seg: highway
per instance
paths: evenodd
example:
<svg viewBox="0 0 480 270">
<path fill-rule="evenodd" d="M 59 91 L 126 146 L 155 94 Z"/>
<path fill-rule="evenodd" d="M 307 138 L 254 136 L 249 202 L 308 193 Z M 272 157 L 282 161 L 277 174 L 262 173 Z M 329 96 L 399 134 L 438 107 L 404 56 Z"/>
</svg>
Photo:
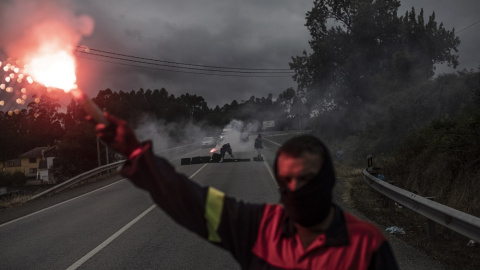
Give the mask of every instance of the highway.
<svg viewBox="0 0 480 270">
<path fill-rule="evenodd" d="M 137 188 L 126 179 L 121 179 L 102 187 L 35 211 L 0 224 L 0 269 L 240 269 L 228 252 L 216 247 L 174 223 L 162 210 L 155 206 L 148 193 Z M 263 202 L 274 203 L 279 201 L 278 190 L 271 171 L 277 144 L 269 142 L 264 150 L 265 161 L 257 162 L 252 159 L 257 154 L 253 149 L 253 139 L 246 145 L 232 145 L 235 158 L 249 158 L 253 161 L 180 165 L 180 158 L 205 155 L 209 155 L 209 149 L 196 148 L 181 155 L 167 157 L 179 172 L 183 173 L 199 184 L 213 186 L 229 195 L 248 202 Z M 419 257 L 418 250 L 404 251 L 404 244 L 393 244 L 400 262 L 411 263 L 411 255 Z M 425 263 L 435 270 L 435 263 L 425 258 Z M 271 140 L 281 143 L 285 137 L 272 137 Z M 407 267 L 401 269 L 415 269 Z"/>
<path fill-rule="evenodd" d="M 228 253 L 214 246 L 179 226 L 155 206 L 148 193 L 137 188 L 127 180 L 123 179 L 101 188 L 0 225 L 0 269 L 240 269 L 236 263 Z M 238 199 L 251 202 L 278 202 L 278 197 L 275 182 L 270 173 L 268 163 L 249 161 L 229 163 L 217 163 L 186 165 L 180 166 L 180 157 L 171 159 L 178 171 L 190 176 L 192 180 L 200 184 L 213 186 Z M 233 147 L 235 158 L 253 158 L 256 154 L 249 142 L 248 146 L 236 147 L 244 149 L 241 153 Z M 209 149 L 196 149 L 187 156 L 209 155 Z M 266 149 L 266 156 L 273 157 L 273 149 Z"/>
</svg>

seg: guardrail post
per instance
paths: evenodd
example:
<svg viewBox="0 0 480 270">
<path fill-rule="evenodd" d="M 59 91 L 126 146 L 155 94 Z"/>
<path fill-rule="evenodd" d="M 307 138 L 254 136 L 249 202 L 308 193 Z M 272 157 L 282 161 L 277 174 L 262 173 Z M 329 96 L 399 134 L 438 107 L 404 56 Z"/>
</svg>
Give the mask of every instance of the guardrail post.
<svg viewBox="0 0 480 270">
<path fill-rule="evenodd" d="M 367 170 L 368 172 L 372 172 L 373 170 L 373 157 L 372 155 L 368 155 L 367 158 Z"/>
<path fill-rule="evenodd" d="M 427 231 L 428 237 L 432 243 L 436 241 L 436 235 L 435 222 L 430 219 L 427 219 Z M 433 201 L 435 200 L 434 197 L 425 197 L 425 198 Z"/>
<path fill-rule="evenodd" d="M 387 199 L 389 200 L 389 206 L 390 212 L 395 212 L 395 210 L 396 212 L 395 201 L 391 199 Z"/>
<path fill-rule="evenodd" d="M 395 212 L 396 210 L 396 201 L 395 201 L 392 199 L 387 197 L 389 201 L 389 208 L 391 212 Z M 395 182 L 393 181 L 387 181 L 387 183 L 390 183 L 388 184 L 394 185 Z"/>
</svg>

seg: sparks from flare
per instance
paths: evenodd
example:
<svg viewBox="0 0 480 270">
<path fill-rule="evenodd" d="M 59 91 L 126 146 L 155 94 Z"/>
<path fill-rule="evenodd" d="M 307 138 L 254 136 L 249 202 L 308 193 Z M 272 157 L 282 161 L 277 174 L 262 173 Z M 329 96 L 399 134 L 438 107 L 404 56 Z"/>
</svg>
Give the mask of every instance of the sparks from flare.
<svg viewBox="0 0 480 270">
<path fill-rule="evenodd" d="M 62 50 L 58 51 L 56 46 L 50 46 L 46 44 L 26 62 L 25 69 L 26 73 L 32 76 L 33 80 L 47 87 L 47 90 L 60 89 L 66 93 L 70 92 L 72 95 L 80 104 L 89 115 L 98 123 L 108 123 L 103 115 L 103 111 L 86 96 L 81 90 L 77 88 L 75 70 L 76 68 L 75 59 L 72 51 Z M 30 82 L 29 77 L 26 78 Z"/>
<path fill-rule="evenodd" d="M 16 93 L 22 86 L 16 84 L 37 83 L 46 87 L 48 92 L 59 88 L 65 93 L 70 92 L 84 109 L 98 121 L 105 122 L 102 111 L 77 87 L 76 68 L 74 49 L 82 38 L 91 34 L 94 28 L 94 20 L 88 15 L 76 14 L 71 5 L 64 5 L 55 1 L 12 1 L 11 5 L 6 5 L 4 12 L 7 23 L 12 22 L 11 27 L 15 27 L 16 31 L 23 35 L 10 35 L 9 44 L 5 44 L 5 56 L 19 59 L 14 62 L 9 58 L 6 63 L 0 64 L 7 75 L 0 77 L 0 84 L 3 83 L 11 92 L 13 86 Z M 22 24 L 13 24 L 20 10 L 31 10 L 30 15 L 22 19 Z M 25 103 L 25 92 L 15 94 L 16 104 Z M 25 76 L 21 75 L 24 71 Z"/>
<path fill-rule="evenodd" d="M 9 58 L 4 60 L 0 61 L 0 78 L 4 78 L 4 81 L 0 81 L 0 109 L 7 109 L 10 107 L 17 105 L 25 105 L 27 101 L 27 88 L 32 89 L 27 86 L 27 82 L 32 85 L 33 79 L 30 78 L 30 81 L 23 81 L 27 77 L 22 72 L 24 71 L 24 67 L 19 60 L 15 61 L 11 58 Z M 12 109 L 10 115 L 16 112 Z M 5 99 L 9 100 L 11 101 L 6 101 Z"/>
</svg>

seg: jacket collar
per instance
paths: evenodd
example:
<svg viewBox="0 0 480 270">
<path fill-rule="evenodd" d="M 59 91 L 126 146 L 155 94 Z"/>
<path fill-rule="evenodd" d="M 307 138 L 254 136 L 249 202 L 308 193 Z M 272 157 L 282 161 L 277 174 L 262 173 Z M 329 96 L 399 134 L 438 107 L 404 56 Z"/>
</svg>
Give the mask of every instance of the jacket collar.
<svg viewBox="0 0 480 270">
<path fill-rule="evenodd" d="M 336 204 L 332 204 L 334 208 L 334 217 L 332 223 L 329 227 L 325 233 L 326 237 L 326 246 L 341 246 L 349 244 L 348 230 L 346 225 L 344 213 L 342 209 Z M 284 215 L 282 230 L 282 236 L 287 238 L 294 237 L 297 232 L 294 222 L 286 215 Z"/>
</svg>

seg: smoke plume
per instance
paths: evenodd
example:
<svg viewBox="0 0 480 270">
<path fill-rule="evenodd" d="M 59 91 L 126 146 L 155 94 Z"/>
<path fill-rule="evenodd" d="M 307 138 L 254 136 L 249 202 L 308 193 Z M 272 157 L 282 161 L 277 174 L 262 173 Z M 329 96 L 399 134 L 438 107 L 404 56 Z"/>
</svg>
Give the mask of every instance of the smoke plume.
<svg viewBox="0 0 480 270">
<path fill-rule="evenodd" d="M 3 1 L 0 5 L 0 40 L 0 47 L 4 49 L 8 57 L 23 60 L 26 64 L 32 56 L 45 49 L 45 46 L 51 47 L 69 52 L 73 51 L 83 37 L 92 34 L 94 27 L 94 22 L 92 18 L 86 15 L 79 15 L 75 14 L 71 1 L 63 0 L 44 0 L 40 1 L 32 0 L 15 0 L 11 1 Z"/>
</svg>

